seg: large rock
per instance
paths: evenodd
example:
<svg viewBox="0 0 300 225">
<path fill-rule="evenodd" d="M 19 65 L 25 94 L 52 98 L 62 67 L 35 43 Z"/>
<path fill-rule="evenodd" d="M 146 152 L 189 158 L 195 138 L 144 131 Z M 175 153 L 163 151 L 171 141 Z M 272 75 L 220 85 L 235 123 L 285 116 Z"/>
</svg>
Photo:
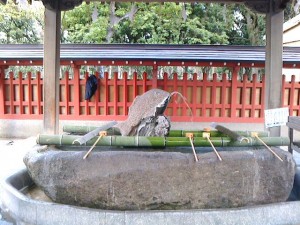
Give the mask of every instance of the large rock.
<svg viewBox="0 0 300 225">
<path fill-rule="evenodd" d="M 265 149 L 253 150 L 220 152 L 224 161 L 219 161 L 214 153 L 198 154 L 199 162 L 195 162 L 193 155 L 188 153 L 112 151 L 100 152 L 93 152 L 90 157 L 84 160 L 82 158 L 85 152 L 68 151 L 70 152 L 51 150 L 39 153 L 36 149 L 25 155 L 24 161 L 33 180 L 53 201 L 60 203 L 107 209 L 131 210 L 142 209 L 182 209 L 238 207 L 277 202 L 286 201 L 292 189 L 295 172 L 295 164 L 291 155 L 279 149 L 274 150 L 284 159 L 283 163 Z"/>
<path fill-rule="evenodd" d="M 132 135 L 141 135 L 138 130 L 145 129 L 149 129 L 152 125 L 148 126 L 150 124 L 150 120 L 154 121 L 154 125 L 159 124 L 160 128 L 156 129 L 160 131 L 157 132 L 152 129 L 150 129 L 154 131 L 144 131 L 141 133 L 158 133 L 156 134 L 152 134 L 147 136 L 165 136 L 167 135 L 171 125 L 169 121 L 165 120 L 160 125 L 159 122 L 158 116 L 162 115 L 166 108 L 171 96 L 168 92 L 158 89 L 151 89 L 142 95 L 135 98 L 132 104 L 129 109 L 128 117 L 125 121 L 118 123 L 115 127 L 119 129 L 121 134 L 124 136 Z M 166 130 L 165 132 L 161 132 L 162 130 Z M 142 120 L 144 122 L 141 124 Z M 159 133 L 164 133 L 161 135 Z M 149 126 L 146 128 L 144 127 Z"/>
</svg>

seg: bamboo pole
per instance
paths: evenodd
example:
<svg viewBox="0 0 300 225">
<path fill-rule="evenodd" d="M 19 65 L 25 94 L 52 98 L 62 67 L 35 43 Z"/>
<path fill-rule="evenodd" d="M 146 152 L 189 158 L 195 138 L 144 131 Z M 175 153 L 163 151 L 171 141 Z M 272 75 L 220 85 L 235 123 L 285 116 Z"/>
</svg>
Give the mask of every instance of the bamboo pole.
<svg viewBox="0 0 300 225">
<path fill-rule="evenodd" d="M 87 142 L 91 139 L 98 135 L 100 133 L 98 132 L 104 131 L 112 127 L 118 123 L 115 121 L 111 121 L 113 122 L 110 122 L 102 126 L 98 127 L 95 129 L 86 134 L 85 135 L 78 138 L 73 141 L 73 144 L 77 144 L 81 145 Z"/>
<path fill-rule="evenodd" d="M 246 137 L 225 127 L 220 125 L 216 123 L 211 123 L 211 126 L 217 130 L 223 133 L 231 138 L 236 141 L 242 142 L 246 141 L 245 142 L 249 143 L 249 139 Z"/>
<path fill-rule="evenodd" d="M 75 134 L 84 134 L 89 132 L 97 128 L 96 126 L 80 126 L 68 125 L 64 125 L 63 128 L 63 132 Z M 207 131 L 204 129 L 202 130 L 170 130 L 168 137 L 185 137 L 187 132 L 188 133 L 193 133 L 194 138 L 195 137 L 202 137 L 204 131 L 205 132 Z M 220 137 L 225 136 L 223 133 L 217 130 L 211 130 L 210 133 L 210 137 Z M 246 137 L 251 136 L 252 131 L 233 131 L 238 134 Z M 120 135 L 120 134 L 116 129 L 112 128 L 111 128 L 107 130 L 107 135 Z M 269 136 L 268 132 L 264 131 L 254 131 L 258 133 L 258 136 L 263 137 L 267 137 Z"/>
<path fill-rule="evenodd" d="M 104 136 L 95 146 L 111 146 L 134 147 L 179 147 L 190 146 L 189 138 L 185 137 L 154 137 L 132 136 Z M 54 135 L 40 134 L 37 139 L 37 143 L 41 145 L 55 145 L 59 146 L 66 145 L 70 145 L 77 146 L 73 144 L 74 141 L 82 136 L 70 135 Z M 232 141 L 232 139 L 227 137 L 214 137 L 210 138 L 215 147 L 236 147 L 259 146 L 264 145 L 257 138 L 253 137 L 249 137 L 249 143 L 236 141 Z M 264 141 L 267 145 L 272 146 L 289 146 L 289 137 L 263 137 L 259 139 Z M 200 137 L 194 137 L 193 141 L 194 147 L 210 147 L 210 143 L 208 142 L 206 138 Z M 95 137 L 83 144 L 87 146 L 92 146 L 95 142 L 98 139 Z"/>
</svg>

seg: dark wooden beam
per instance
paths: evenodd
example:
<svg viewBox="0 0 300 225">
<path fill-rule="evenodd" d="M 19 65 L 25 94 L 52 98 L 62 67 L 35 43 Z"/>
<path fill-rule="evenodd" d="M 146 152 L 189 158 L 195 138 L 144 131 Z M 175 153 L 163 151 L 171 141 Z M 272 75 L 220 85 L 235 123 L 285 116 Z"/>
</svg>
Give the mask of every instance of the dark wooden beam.
<svg viewBox="0 0 300 225">
<path fill-rule="evenodd" d="M 247 1 L 246 0 L 245 5 L 253 11 L 255 12 L 262 13 L 268 13 L 270 10 L 270 5 L 268 0 L 266 1 Z"/>
<path fill-rule="evenodd" d="M 43 3 L 46 8 L 50 10 L 59 11 L 64 11 L 73 9 L 74 7 L 79 5 L 82 4 L 82 0 L 42 0 Z"/>
<path fill-rule="evenodd" d="M 283 11 L 286 7 L 287 3 L 291 0 L 248 0 L 244 2 L 247 7 L 256 12 L 265 14 L 270 12 L 271 11 L 276 13 L 279 12 Z M 270 8 L 271 6 L 272 8 L 272 9 Z"/>
<path fill-rule="evenodd" d="M 284 10 L 287 4 L 290 0 L 289 0 L 203 0 L 199 2 L 205 2 L 226 3 L 230 4 L 231 3 L 241 3 L 246 5 L 251 9 L 256 12 L 263 13 L 268 13 L 270 10 L 270 2 L 272 1 L 273 2 L 272 7 L 274 12 L 278 12 Z M 94 2 L 110 2 L 111 0 L 42 0 L 46 8 L 50 9 L 51 10 L 61 10 L 61 11 L 73 9 L 76 6 L 80 5 L 84 1 L 87 3 Z M 158 0 L 152 1 L 154 0 L 135 0 L 135 2 L 163 2 L 161 3 L 168 2 L 198 2 L 200 1 L 192 0 Z M 114 0 L 117 2 L 132 2 L 132 0 Z"/>
<path fill-rule="evenodd" d="M 266 109 L 278 108 L 282 107 L 282 92 L 281 94 L 282 86 L 282 70 L 283 62 L 282 64 L 283 48 L 283 21 L 284 13 L 283 11 L 277 12 L 274 11 L 273 3 L 271 0 L 270 11 L 267 15 L 266 30 L 266 41 L 267 39 L 266 48 L 266 59 L 265 70 L 266 82 L 265 103 Z M 280 136 L 280 127 L 274 127 L 270 129 L 270 136 Z"/>
<path fill-rule="evenodd" d="M 268 13 L 270 10 L 270 2 L 272 1 L 273 12 L 279 12 L 285 9 L 290 0 L 204 0 L 200 1 L 192 0 L 154 0 L 156 1 L 150 0 L 135 0 L 135 2 L 144 2 L 148 3 L 153 2 L 162 2 L 160 3 L 169 2 L 177 2 L 175 3 L 184 2 L 203 2 L 226 3 L 230 4 L 231 3 L 240 3 L 244 4 L 254 11 L 261 13 Z M 59 11 L 63 11 L 70 10 L 84 2 L 88 3 L 93 2 L 109 2 L 112 0 L 41 0 L 46 8 L 50 10 Z M 132 0 L 113 0 L 119 2 L 132 2 Z M 0 3 L 6 4 L 7 0 L 0 0 Z M 31 3 L 32 0 L 27 1 Z"/>
<path fill-rule="evenodd" d="M 44 45 L 44 74 L 43 97 L 44 101 L 43 120 L 43 132 L 50 134 L 57 134 L 59 125 L 59 88 L 60 66 L 60 39 L 61 17 L 61 12 L 45 9 L 45 22 Z"/>
</svg>

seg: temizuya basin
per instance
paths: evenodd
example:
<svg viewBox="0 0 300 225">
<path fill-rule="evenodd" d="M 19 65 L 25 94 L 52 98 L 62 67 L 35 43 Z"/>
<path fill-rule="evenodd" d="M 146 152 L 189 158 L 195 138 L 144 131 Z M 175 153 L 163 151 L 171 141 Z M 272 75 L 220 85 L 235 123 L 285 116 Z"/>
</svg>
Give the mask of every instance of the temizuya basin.
<svg viewBox="0 0 300 225">
<path fill-rule="evenodd" d="M 289 153 L 279 149 L 275 150 L 285 161 L 280 161 L 264 149 L 260 148 L 238 151 L 221 151 L 222 162 L 212 153 L 204 153 L 198 154 L 199 162 L 195 162 L 192 154 L 176 152 L 151 152 L 109 151 L 101 152 L 99 148 L 84 161 L 82 158 L 86 151 L 64 151 L 54 148 L 43 152 L 38 146 L 25 157 L 27 168 L 11 175 L 1 182 L 1 205 L 20 224 L 35 224 L 39 225 L 48 224 L 131 224 L 161 224 L 165 225 L 190 224 L 300 224 L 300 201 L 285 201 L 292 190 L 294 175 L 296 170 L 294 161 Z M 31 199 L 24 194 L 23 190 L 36 184 L 56 202 L 47 202 Z M 35 174 L 31 164 L 40 169 L 40 174 Z M 106 197 L 99 197 L 103 190 L 105 190 Z M 101 191 L 92 196 L 91 195 L 97 189 Z M 53 179 L 49 174 L 53 175 L 59 179 Z M 244 158 L 237 160 L 241 154 Z M 117 169 L 123 167 L 122 173 Z M 81 189 L 84 185 L 89 189 Z M 105 178 L 111 181 L 106 183 Z M 97 167 L 97 163 L 103 167 Z M 202 197 L 196 197 L 202 193 Z M 182 186 L 177 188 L 173 185 Z M 279 167 L 278 171 L 272 173 Z"/>
</svg>

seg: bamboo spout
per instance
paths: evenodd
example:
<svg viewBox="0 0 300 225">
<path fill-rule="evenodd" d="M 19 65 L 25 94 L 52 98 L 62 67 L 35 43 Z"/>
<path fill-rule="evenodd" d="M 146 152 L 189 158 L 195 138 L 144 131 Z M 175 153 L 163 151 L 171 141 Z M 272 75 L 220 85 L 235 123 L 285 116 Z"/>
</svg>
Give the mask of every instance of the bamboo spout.
<svg viewBox="0 0 300 225">
<path fill-rule="evenodd" d="M 111 121 L 113 122 L 110 122 L 100 127 L 99 127 L 88 133 L 83 136 L 81 136 L 73 141 L 73 144 L 77 144 L 82 145 L 84 144 L 99 134 L 99 132 L 104 131 L 112 127 L 118 123 L 115 121 Z"/>
</svg>

